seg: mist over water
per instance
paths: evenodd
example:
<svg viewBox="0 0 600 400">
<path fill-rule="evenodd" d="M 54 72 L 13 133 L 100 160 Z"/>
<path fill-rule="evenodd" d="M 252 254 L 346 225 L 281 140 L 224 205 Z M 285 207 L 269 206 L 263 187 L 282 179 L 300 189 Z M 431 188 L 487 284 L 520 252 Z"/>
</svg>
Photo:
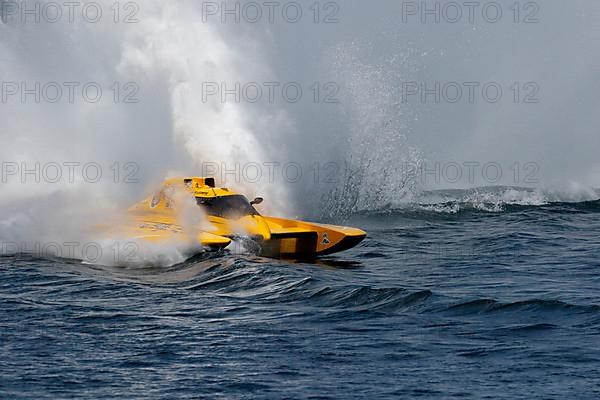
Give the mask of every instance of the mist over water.
<svg viewBox="0 0 600 400">
<path fill-rule="evenodd" d="M 30 87 L 37 82 L 97 82 L 105 92 L 96 104 L 80 99 L 36 103 L 30 94 L 24 104 L 14 95 L 0 109 L 3 161 L 29 164 L 56 162 L 100 163 L 104 178 L 92 185 L 76 174 L 75 183 L 23 183 L 18 174 L 2 184 L 2 203 L 12 203 L 55 193 L 74 199 L 57 203 L 90 211 L 82 197 L 90 197 L 108 209 L 122 208 L 152 191 L 165 176 L 198 175 L 217 165 L 217 179 L 251 196 L 266 196 L 265 211 L 293 216 L 330 216 L 430 200 L 426 191 L 505 185 L 538 188 L 545 197 L 577 201 L 594 198 L 600 175 L 598 121 L 598 53 L 584 46 L 600 34 L 596 23 L 600 6 L 583 1 L 543 3 L 534 24 L 514 23 L 510 13 L 493 25 L 476 14 L 475 21 L 421 23 L 421 15 L 404 16 L 401 3 L 389 1 L 372 5 L 346 0 L 335 15 L 336 23 L 315 23 L 310 12 L 298 23 L 285 22 L 277 13 L 272 23 L 265 17 L 256 23 L 221 21 L 221 15 L 206 15 L 202 3 L 144 1 L 135 15 L 136 23 L 115 23 L 110 12 L 96 24 L 76 17 L 74 21 L 23 23 L 15 15 L 0 25 L 0 67 L 4 82 L 24 82 Z M 504 89 L 502 100 L 494 104 L 477 97 L 473 103 L 463 100 L 456 103 L 406 95 L 406 82 L 423 83 L 430 88 L 437 82 L 495 82 Z M 205 96 L 207 82 L 235 87 L 235 83 L 295 82 L 304 89 L 299 102 L 286 102 L 278 91 L 274 101 L 235 101 L 234 96 Z M 283 174 L 281 167 L 289 163 L 299 164 L 303 176 L 297 181 Z M 522 103 L 526 83 L 537 84 L 536 104 Z M 242 169 L 251 164 L 262 166 L 260 180 L 245 179 Z M 481 169 L 490 162 L 502 168 L 499 180 L 491 180 Z M 126 163 L 136 163 L 135 184 L 123 184 Z M 448 179 L 444 166 L 461 165 L 461 179 Z M 324 103 L 330 83 L 335 85 L 334 103 Z M 132 94 L 137 103 L 124 103 L 133 82 L 139 90 Z M 477 164 L 473 179 L 467 179 L 468 169 L 464 163 Z M 521 88 L 519 102 L 512 101 L 514 82 Z M 279 165 L 270 180 L 265 162 Z M 310 87 L 316 82 L 321 91 L 316 102 Z M 116 183 L 111 168 L 116 162 L 121 173 Z M 116 103 L 111 87 L 116 81 L 120 89 Z M 99 2 L 107 12 L 112 2 Z"/>
</svg>

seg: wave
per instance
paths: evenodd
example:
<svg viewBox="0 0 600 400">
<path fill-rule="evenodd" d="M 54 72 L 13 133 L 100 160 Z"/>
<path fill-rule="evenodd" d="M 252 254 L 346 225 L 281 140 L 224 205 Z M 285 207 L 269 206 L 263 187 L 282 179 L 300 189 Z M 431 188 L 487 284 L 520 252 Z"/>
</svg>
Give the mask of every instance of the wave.
<svg viewBox="0 0 600 400">
<path fill-rule="evenodd" d="M 185 283 L 183 289 L 188 290 L 209 292 L 220 296 L 264 303 L 284 303 L 307 302 L 312 306 L 330 308 L 343 311 L 359 312 L 390 311 L 422 306 L 434 295 L 430 290 L 410 290 L 398 287 L 383 287 L 336 285 L 308 275 L 307 266 L 300 264 L 294 264 L 294 269 L 289 269 L 290 265 L 283 262 L 266 262 L 254 257 L 237 257 L 228 264 L 221 263 L 212 268 L 202 268 L 203 272 Z M 183 263 L 181 269 L 194 268 L 194 263 Z M 211 260 L 212 264 L 218 260 Z"/>
<path fill-rule="evenodd" d="M 445 214 L 449 215 L 465 213 L 495 213 L 516 212 L 539 209 L 546 211 L 554 210 L 563 211 L 600 212 L 600 188 L 577 193 L 550 191 L 545 191 L 538 189 L 500 186 L 498 187 L 485 187 L 462 190 L 443 190 L 423 192 L 419 197 L 410 202 L 395 207 L 389 206 L 372 210 L 366 209 L 356 213 L 369 215 L 386 214 L 404 214 L 408 213 L 437 214 Z"/>
<path fill-rule="evenodd" d="M 337 272 L 330 278 L 325 274 L 310 274 L 311 267 L 301 264 L 294 264 L 294 268 L 282 262 L 267 262 L 256 257 L 215 257 L 190 261 L 166 269 L 150 268 L 146 270 L 96 266 L 84 266 L 76 263 L 66 264 L 58 260 L 51 261 L 19 256 L 0 256 L 0 265 L 14 267 L 21 272 L 23 266 L 36 266 L 59 267 L 62 272 L 74 274 L 73 279 L 63 279 L 61 284 L 53 279 L 38 283 L 72 295 L 81 295 L 80 290 L 87 292 L 103 286 L 97 280 L 98 275 L 119 282 L 149 285 L 160 291 L 170 292 L 174 290 L 192 292 L 202 296 L 234 299 L 235 309 L 248 310 L 253 304 L 274 305 L 289 304 L 304 309 L 321 309 L 325 320 L 347 320 L 408 312 L 451 319 L 482 316 L 515 318 L 515 316 L 542 317 L 551 319 L 523 321 L 510 325 L 510 329 L 522 331 L 535 331 L 553 329 L 553 325 L 565 317 L 585 317 L 585 323 L 595 323 L 600 313 L 600 304 L 576 304 L 554 299 L 532 298 L 509 302 L 488 298 L 479 298 L 466 301 L 453 299 L 427 289 L 392 286 L 353 285 L 331 281 L 338 278 Z M 79 285 L 88 279 L 91 284 L 84 288 Z M 5 269 L 5 273 L 10 273 L 10 268 Z M 445 324 L 451 320 L 442 320 Z M 19 274 L 20 280 L 25 278 Z"/>
<path fill-rule="evenodd" d="M 365 311 L 388 310 L 400 308 L 405 308 L 420 305 L 429 299 L 433 294 L 430 290 L 425 290 L 412 292 L 402 288 L 375 288 L 364 286 L 352 288 L 328 288 L 319 292 L 318 296 L 313 296 L 312 299 L 318 298 L 324 306 L 339 307 L 356 312 L 357 311 Z"/>
<path fill-rule="evenodd" d="M 199 277 L 197 281 L 184 288 L 190 290 L 201 290 L 227 297 L 242 299 L 246 302 L 275 303 L 303 303 L 308 306 L 326 309 L 328 319 L 363 317 L 367 314 L 377 315 L 409 311 L 421 314 L 431 314 L 455 317 L 486 314 L 493 315 L 500 314 L 539 315 L 557 313 L 561 315 L 599 315 L 600 305 L 590 304 L 574 304 L 558 300 L 546 299 L 527 299 L 511 302 L 502 302 L 498 300 L 485 298 L 453 303 L 451 299 L 427 289 L 402 288 L 397 286 L 379 287 L 364 285 L 337 285 L 313 276 L 308 276 L 302 265 L 293 270 L 276 268 L 271 264 L 265 266 L 260 263 L 238 259 L 228 268 L 216 268 Z M 515 329 L 530 330 L 550 329 L 552 327 L 533 323 L 528 325 L 515 325 Z"/>
<path fill-rule="evenodd" d="M 548 300 L 534 299 L 505 303 L 490 299 L 478 299 L 453 305 L 441 310 L 443 313 L 458 316 L 504 312 L 562 312 L 566 311 L 577 314 L 582 313 L 600 313 L 600 306 L 596 305 L 577 305 L 555 300 Z"/>
</svg>

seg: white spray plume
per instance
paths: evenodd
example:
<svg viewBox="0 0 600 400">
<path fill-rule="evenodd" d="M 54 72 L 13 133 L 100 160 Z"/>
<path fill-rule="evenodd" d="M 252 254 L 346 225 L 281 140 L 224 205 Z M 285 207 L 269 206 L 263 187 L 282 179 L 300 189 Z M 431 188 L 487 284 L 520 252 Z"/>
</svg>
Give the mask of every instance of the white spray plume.
<svg viewBox="0 0 600 400">
<path fill-rule="evenodd" d="M 0 161 L 27 165 L 72 162 L 101 164 L 104 175 L 100 183 L 88 183 L 77 173 L 73 182 L 64 178 L 56 184 L 34 182 L 34 178 L 17 175 L 0 184 L 0 239 L 13 242 L 41 242 L 73 240 L 86 241 L 88 227 L 146 195 L 145 187 L 168 176 L 168 171 L 183 171 L 182 175 L 199 175 L 202 162 L 224 163 L 229 166 L 238 163 L 263 163 L 269 161 L 268 139 L 280 128 L 291 126 L 287 115 L 275 107 L 260 115 L 254 115 L 244 103 L 222 103 L 216 99 L 206 103 L 201 100 L 202 82 L 272 81 L 274 77 L 261 56 L 259 43 L 245 38 L 246 49 L 236 40 L 237 47 L 227 41 L 215 26 L 202 22 L 199 3 L 191 1 L 168 2 L 149 0 L 142 3 L 135 24 L 114 24 L 111 14 L 95 25 L 76 18 L 75 22 L 22 24 L 18 22 L 0 23 L 0 70 L 5 81 L 26 82 L 31 86 L 38 82 L 98 82 L 105 92 L 100 102 L 90 103 L 79 99 L 72 103 L 64 99 L 55 104 L 17 101 L 0 107 L 1 131 Z M 263 185 L 244 184 L 243 180 L 231 186 L 249 196 L 260 194 L 268 198 L 273 212 L 284 212 L 288 204 L 285 190 L 262 179 Z M 135 82 L 139 87 L 138 104 L 114 103 L 109 87 L 114 83 Z M 123 184 L 123 165 L 131 161 L 139 168 L 135 178 L 140 184 Z M 119 162 L 120 182 L 113 182 L 110 167 Z M 108 11 L 114 2 L 108 0 L 97 2 Z M 267 128 L 257 132 L 257 125 Z"/>
<path fill-rule="evenodd" d="M 161 1 L 152 1 L 143 19 L 125 33 L 122 49 L 122 55 L 118 69 L 123 76 L 164 83 L 169 94 L 174 137 L 183 147 L 197 169 L 206 163 L 215 163 L 231 170 L 238 164 L 256 163 L 260 165 L 270 161 L 268 153 L 270 141 L 279 130 L 290 126 L 285 114 L 279 111 L 257 115 L 253 113 L 244 102 L 222 101 L 220 95 L 203 98 L 204 84 L 225 84 L 231 88 L 238 82 L 254 82 L 263 77 L 265 81 L 273 79 L 268 66 L 262 62 L 259 45 L 247 38 L 237 38 L 237 47 L 229 45 L 214 26 L 203 22 L 199 5 L 192 1 L 165 2 Z M 283 190 L 261 179 L 258 185 L 247 183 L 238 176 L 233 183 L 250 197 L 259 193 L 271 199 L 270 205 L 273 211 L 284 212 L 289 203 Z M 253 127 L 260 118 L 269 121 L 264 130 L 257 132 Z M 239 52 L 244 47 L 253 51 Z M 240 45 L 246 41 L 247 46 Z"/>
</svg>

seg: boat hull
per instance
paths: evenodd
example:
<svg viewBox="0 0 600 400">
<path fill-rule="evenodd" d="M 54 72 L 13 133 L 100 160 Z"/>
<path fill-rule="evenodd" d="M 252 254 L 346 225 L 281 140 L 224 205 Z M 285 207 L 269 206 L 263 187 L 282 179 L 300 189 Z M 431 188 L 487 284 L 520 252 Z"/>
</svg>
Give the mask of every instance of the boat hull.
<svg viewBox="0 0 600 400">
<path fill-rule="evenodd" d="M 271 231 L 270 238 L 262 244 L 260 254 L 265 257 L 282 258 L 309 258 L 332 254 L 349 249 L 357 245 L 365 239 L 367 233 L 359 229 L 297 221 L 271 217 L 264 217 Z"/>
</svg>

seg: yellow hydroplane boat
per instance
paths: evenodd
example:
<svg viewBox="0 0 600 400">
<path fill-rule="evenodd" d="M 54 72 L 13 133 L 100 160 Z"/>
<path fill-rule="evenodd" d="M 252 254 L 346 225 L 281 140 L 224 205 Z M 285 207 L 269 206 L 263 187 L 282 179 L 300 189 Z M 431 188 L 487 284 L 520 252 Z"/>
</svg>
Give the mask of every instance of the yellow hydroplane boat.
<svg viewBox="0 0 600 400">
<path fill-rule="evenodd" d="M 218 249 L 226 247 L 236 238 L 250 238 L 256 245 L 256 251 L 260 256 L 278 258 L 307 258 L 330 254 L 349 249 L 357 245 L 366 237 L 366 233 L 360 229 L 292 220 L 261 215 L 254 206 L 262 203 L 263 198 L 256 198 L 251 202 L 244 196 L 229 189 L 216 187 L 214 178 L 193 177 L 168 179 L 163 184 L 159 193 L 136 204 L 128 210 L 128 221 L 125 230 L 130 237 L 158 243 L 165 242 L 187 243 L 192 246 L 200 244 L 205 248 Z"/>
</svg>

